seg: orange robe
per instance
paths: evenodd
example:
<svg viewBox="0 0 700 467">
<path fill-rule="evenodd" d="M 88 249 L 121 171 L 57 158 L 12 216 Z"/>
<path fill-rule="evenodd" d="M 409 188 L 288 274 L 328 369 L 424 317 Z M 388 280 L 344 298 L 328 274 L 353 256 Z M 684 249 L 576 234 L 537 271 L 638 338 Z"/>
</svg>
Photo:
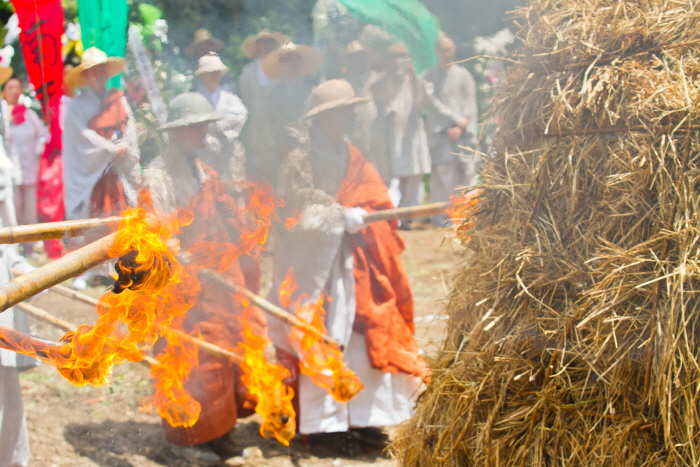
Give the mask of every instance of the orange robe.
<svg viewBox="0 0 700 467">
<path fill-rule="evenodd" d="M 166 437 L 170 442 L 180 445 L 192 445 L 204 443 L 220 437 L 235 427 L 238 417 L 245 417 L 254 413 L 255 403 L 240 380 L 240 371 L 236 365 L 200 351 L 199 356 L 199 365 L 193 370 L 185 387 L 201 405 L 201 414 L 195 425 L 189 428 L 173 427 L 163 420 Z M 203 181 L 200 191 L 186 208 L 194 213 L 194 222 L 179 235 L 182 249 L 191 254 L 194 264 L 206 256 L 216 261 L 221 260 L 222 243 L 239 244 L 240 221 L 237 204 L 213 171 L 202 164 L 203 169 L 209 177 Z M 239 326 L 239 319 L 245 311 L 238 298 L 203 281 L 196 305 L 189 310 L 183 327 L 188 333 L 198 328 L 202 339 L 225 349 L 233 349 L 241 339 L 243 329 Z M 236 283 L 241 284 L 256 292 L 260 286 L 260 274 L 259 257 L 245 256 L 234 262 L 223 274 Z M 267 322 L 264 313 L 257 308 L 253 308 L 248 322 L 258 336 L 266 334 Z M 203 267 L 218 267 L 210 264 L 203 264 Z"/>
<path fill-rule="evenodd" d="M 396 222 L 381 221 L 372 223 L 360 232 L 349 236 L 352 244 L 356 293 L 356 316 L 353 328 L 366 336 L 367 350 L 372 367 L 387 372 L 395 373 L 402 372 L 426 378 L 429 373 L 426 363 L 419 355 L 419 348 L 414 337 L 413 310 L 413 298 L 409 280 L 399 256 L 406 246 L 398 233 L 398 226 Z M 348 168 L 336 200 L 345 208 L 359 207 L 369 212 L 394 208 L 385 185 L 376 170 L 355 146 L 348 144 L 349 152 Z"/>
</svg>

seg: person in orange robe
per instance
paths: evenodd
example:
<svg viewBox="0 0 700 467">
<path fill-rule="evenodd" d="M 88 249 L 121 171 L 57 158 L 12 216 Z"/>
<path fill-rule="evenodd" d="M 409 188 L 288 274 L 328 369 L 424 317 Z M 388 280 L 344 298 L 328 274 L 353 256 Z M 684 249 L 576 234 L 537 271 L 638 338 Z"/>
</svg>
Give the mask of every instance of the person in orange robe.
<svg viewBox="0 0 700 467">
<path fill-rule="evenodd" d="M 144 171 L 143 184 L 149 191 L 156 210 L 166 215 L 182 207 L 194 213 L 194 220 L 179 236 L 181 250 L 180 258 L 183 262 L 216 269 L 222 259 L 220 252 L 239 244 L 242 221 L 238 215 L 239 205 L 216 173 L 197 158 L 197 152 L 204 149 L 209 123 L 218 119 L 211 104 L 201 95 L 196 93 L 186 93 L 178 96 L 170 102 L 168 122 L 160 129 L 169 132 L 169 143 L 162 155 L 154 159 Z M 192 372 L 185 387 L 201 405 L 201 413 L 197 422 L 190 428 L 172 427 L 164 419 L 163 424 L 166 436 L 175 455 L 197 465 L 218 465 L 235 451 L 231 430 L 236 426 L 237 418 L 252 415 L 256 404 L 240 381 L 240 371 L 235 364 L 199 351 L 199 364 Z M 238 321 L 245 310 L 240 300 L 220 288 L 208 283 L 201 283 L 196 304 L 188 311 L 182 327 L 188 333 L 197 330 L 205 341 L 229 349 L 234 348 L 243 334 Z M 260 286 L 260 269 L 258 259 L 247 255 L 232 262 L 224 272 L 229 279 L 256 292 Z M 247 322 L 256 335 L 266 335 L 266 318 L 260 310 L 253 308 Z"/>
<path fill-rule="evenodd" d="M 322 389 L 315 387 L 307 376 L 298 375 L 299 405 L 299 433 L 310 435 L 311 442 L 336 447 L 342 454 L 354 456 L 363 448 L 382 448 L 387 439 L 380 428 L 401 423 L 412 415 L 415 398 L 429 373 L 414 336 L 412 291 L 400 258 L 404 243 L 398 234 L 396 222 L 382 221 L 367 225 L 363 219 L 368 213 L 393 207 L 386 187 L 377 171 L 348 139 L 354 120 L 354 107 L 366 101 L 356 96 L 350 83 L 344 80 L 330 80 L 316 87 L 307 104 L 308 133 L 300 133 L 300 147 L 290 152 L 282 168 L 276 188 L 290 212 L 299 212 L 299 224 L 289 230 L 281 229 L 275 233 L 274 270 L 274 286 L 269 299 L 281 302 L 276 292 L 291 269 L 298 286 L 292 301 L 311 302 L 325 294 L 326 326 L 330 335 L 344 345 L 344 359 L 348 367 L 357 373 L 366 388 L 345 405 L 337 402 Z M 297 357 L 287 341 L 288 329 L 278 323 L 270 322 L 270 334 L 278 348 L 280 360 L 289 362 L 289 356 Z"/>
</svg>

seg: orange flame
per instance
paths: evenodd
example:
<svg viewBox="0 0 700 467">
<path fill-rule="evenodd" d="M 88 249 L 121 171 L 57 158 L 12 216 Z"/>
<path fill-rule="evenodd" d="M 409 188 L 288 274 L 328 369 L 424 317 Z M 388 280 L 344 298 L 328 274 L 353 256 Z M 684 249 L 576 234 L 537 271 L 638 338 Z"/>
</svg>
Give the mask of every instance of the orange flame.
<svg viewBox="0 0 700 467">
<path fill-rule="evenodd" d="M 184 387 L 193 368 L 199 364 L 198 355 L 199 349 L 197 345 L 182 339 L 172 329 L 166 329 L 164 336 L 167 342 L 166 350 L 155 357 L 160 364 L 151 368 L 150 375 L 156 381 L 155 392 L 152 397 L 152 402 L 159 416 L 164 419 L 173 427 L 191 427 L 196 423 L 201 412 L 201 406 Z"/>
<path fill-rule="evenodd" d="M 285 223 L 286 230 L 290 230 L 296 226 L 301 222 L 302 214 L 301 210 L 297 209 L 296 209 L 292 212 L 292 216 L 288 218 L 286 218 Z"/>
<path fill-rule="evenodd" d="M 101 297 L 97 307 L 98 319 L 94 325 L 83 325 L 65 334 L 60 340 L 66 344 L 48 352 L 37 349 L 26 348 L 21 352 L 41 359 L 55 366 L 61 375 L 77 386 L 100 386 L 106 384 L 113 365 L 122 363 L 126 360 L 137 362 L 143 360 L 146 348 L 151 347 L 165 326 L 169 325 L 173 318 L 186 312 L 194 302 L 191 295 L 175 297 L 167 294 L 181 281 L 182 271 L 175 258 L 175 251 L 168 246 L 172 236 L 191 221 L 191 215 L 183 211 L 164 219 L 157 219 L 146 210 L 153 212 L 152 204 L 147 194 L 140 195 L 140 208 L 125 210 L 114 245 L 109 251 L 109 257 L 119 257 L 135 251 L 133 268 L 134 276 L 139 282 L 130 284 L 138 291 L 127 289 L 118 294 L 107 292 Z M 125 335 L 119 328 L 124 323 L 128 330 Z M 161 294 L 160 299 L 150 294 Z"/>
<path fill-rule="evenodd" d="M 475 214 L 479 212 L 479 197 L 481 194 L 481 190 L 474 190 L 464 195 L 454 196 L 452 199 L 453 208 L 447 210 L 448 214 L 453 221 L 455 226 L 455 233 L 458 238 L 465 242 L 471 241 L 471 237 L 468 233 L 474 225 L 473 219 Z"/>
<path fill-rule="evenodd" d="M 248 390 L 257 400 L 255 411 L 261 416 L 263 421 L 260 426 L 260 434 L 266 438 L 273 437 L 287 447 L 295 434 L 295 423 L 296 417 L 292 402 L 294 394 L 293 390 L 285 385 L 284 381 L 291 376 L 289 371 L 281 365 L 269 362 L 267 354 L 272 345 L 270 338 L 255 335 L 250 326 L 244 326 L 244 340 L 237 345 L 246 360 L 240 366 L 243 373 L 241 379 Z M 248 321 L 247 313 L 239 320 L 243 324 Z"/>
<path fill-rule="evenodd" d="M 343 403 L 348 402 L 365 387 L 357 375 L 350 369 L 346 367 L 341 350 L 328 344 L 314 335 L 296 326 L 291 331 L 289 337 L 290 343 L 300 355 L 299 364 L 301 373 L 308 376 L 315 385 L 325 389 L 337 401 Z M 317 301 L 302 305 L 305 297 L 300 297 L 295 304 L 295 314 L 299 319 L 318 330 L 323 335 L 328 334 L 325 325 L 325 312 L 323 305 L 327 298 L 323 294 Z M 290 269 L 280 288 L 280 303 L 290 305 L 292 295 L 298 286 Z"/>
</svg>

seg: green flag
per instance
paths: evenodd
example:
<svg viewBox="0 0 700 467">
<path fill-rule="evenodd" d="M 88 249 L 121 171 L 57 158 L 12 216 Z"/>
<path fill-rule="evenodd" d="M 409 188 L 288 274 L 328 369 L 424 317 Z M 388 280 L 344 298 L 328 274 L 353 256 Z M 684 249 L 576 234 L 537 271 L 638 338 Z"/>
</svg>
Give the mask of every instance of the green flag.
<svg viewBox="0 0 700 467">
<path fill-rule="evenodd" d="M 124 57 L 127 37 L 128 19 L 128 6 L 126 0 L 78 0 L 78 16 L 81 27 L 82 41 L 85 49 L 94 46 L 105 52 L 109 57 Z M 121 74 L 110 79 L 107 85 L 108 88 L 114 87 L 121 88 Z"/>
<path fill-rule="evenodd" d="M 417 73 L 421 72 L 437 63 L 434 51 L 434 44 L 439 36 L 439 28 L 437 20 L 419 0 L 339 0 L 357 19 L 364 23 L 380 26 L 396 40 L 404 43 L 410 51 Z"/>
</svg>

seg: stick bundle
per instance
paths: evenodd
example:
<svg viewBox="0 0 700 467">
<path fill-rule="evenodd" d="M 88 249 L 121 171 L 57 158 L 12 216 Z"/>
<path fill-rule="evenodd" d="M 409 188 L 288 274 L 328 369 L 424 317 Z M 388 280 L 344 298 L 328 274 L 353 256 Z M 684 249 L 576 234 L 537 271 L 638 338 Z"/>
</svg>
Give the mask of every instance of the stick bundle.
<svg viewBox="0 0 700 467">
<path fill-rule="evenodd" d="M 700 136 L 696 127 L 700 119 L 699 1 L 533 0 L 517 13 L 523 43 L 507 73 L 493 113 L 503 120 L 490 159 L 483 168 L 480 211 L 472 221 L 469 261 L 456 277 L 449 297 L 447 338 L 434 363 L 433 380 L 420 400 L 415 417 L 400 429 L 394 446 L 402 466 L 488 466 L 651 467 L 700 465 L 700 338 L 700 259 L 700 184 Z M 612 127 L 630 131 L 607 132 Z"/>
</svg>

